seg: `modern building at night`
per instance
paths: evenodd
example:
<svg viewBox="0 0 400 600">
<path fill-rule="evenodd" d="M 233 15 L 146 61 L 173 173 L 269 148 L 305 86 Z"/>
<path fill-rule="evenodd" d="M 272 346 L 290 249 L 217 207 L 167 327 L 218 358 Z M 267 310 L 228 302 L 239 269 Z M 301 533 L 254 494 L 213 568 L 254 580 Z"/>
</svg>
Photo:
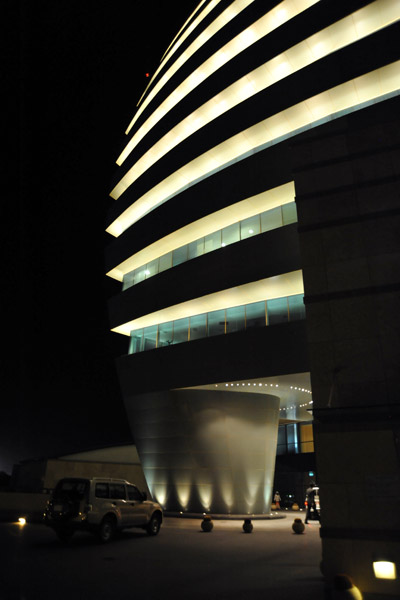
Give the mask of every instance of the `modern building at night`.
<svg viewBox="0 0 400 600">
<path fill-rule="evenodd" d="M 120 382 L 135 441 L 151 493 L 168 511 L 254 514 L 269 512 L 277 447 L 287 446 L 300 453 L 312 451 L 315 437 L 316 462 L 323 509 L 321 533 L 325 574 L 349 573 L 371 598 L 397 594 L 399 581 L 376 577 L 372 564 L 381 561 L 400 565 L 400 552 L 397 543 L 400 528 L 399 431 L 399 178 L 400 2 L 393 0 L 283 0 L 203 0 L 175 37 L 139 101 L 122 146 L 110 196 L 116 201 L 109 212 L 107 230 L 115 239 L 107 250 L 107 274 L 122 282 L 122 292 L 110 302 L 111 329 L 127 337 L 127 354 L 118 360 Z M 385 510 L 375 510 L 384 495 Z"/>
</svg>

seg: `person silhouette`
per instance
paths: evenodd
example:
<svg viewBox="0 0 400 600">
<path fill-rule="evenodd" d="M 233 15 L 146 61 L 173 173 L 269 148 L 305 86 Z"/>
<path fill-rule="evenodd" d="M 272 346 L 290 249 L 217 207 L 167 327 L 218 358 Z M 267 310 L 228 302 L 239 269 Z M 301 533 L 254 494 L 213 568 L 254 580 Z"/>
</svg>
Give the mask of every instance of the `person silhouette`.
<svg viewBox="0 0 400 600">
<path fill-rule="evenodd" d="M 307 487 L 306 494 L 307 508 L 305 522 L 307 524 L 309 519 L 314 520 L 320 520 L 320 516 L 318 512 L 316 504 L 315 497 L 318 491 L 318 487 L 316 487 L 315 482 L 311 481 L 308 488 Z"/>
</svg>

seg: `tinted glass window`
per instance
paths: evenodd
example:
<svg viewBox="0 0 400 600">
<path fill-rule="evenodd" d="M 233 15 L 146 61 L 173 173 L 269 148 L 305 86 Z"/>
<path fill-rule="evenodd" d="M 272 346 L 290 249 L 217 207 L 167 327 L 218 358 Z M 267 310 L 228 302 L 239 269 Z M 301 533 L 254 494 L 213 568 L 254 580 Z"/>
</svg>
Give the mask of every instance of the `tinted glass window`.
<svg viewBox="0 0 400 600">
<path fill-rule="evenodd" d="M 187 246 L 184 246 L 174 250 L 172 254 L 172 265 L 175 266 L 187 261 L 188 254 L 188 250 Z"/>
<path fill-rule="evenodd" d="M 231 225 L 222 229 L 222 246 L 224 246 L 240 241 L 240 228 L 239 223 L 235 223 Z"/>
<path fill-rule="evenodd" d="M 159 269 L 159 260 L 158 258 L 154 260 L 148 263 L 147 263 L 145 272 L 146 278 L 152 277 L 153 276 L 157 274 Z"/>
<path fill-rule="evenodd" d="M 97 483 L 95 489 L 95 496 L 99 498 L 108 498 L 109 496 L 109 488 L 107 483 Z"/>
<path fill-rule="evenodd" d="M 87 480 L 66 479 L 59 482 L 56 487 L 54 494 L 55 497 L 66 494 L 71 497 L 74 496 L 79 499 L 83 498 L 88 488 L 88 484 Z"/>
<path fill-rule="evenodd" d="M 200 339 L 207 336 L 207 314 L 203 314 L 190 317 L 190 340 Z"/>
<path fill-rule="evenodd" d="M 246 306 L 246 328 L 257 327 L 266 325 L 265 308 L 265 300 L 260 302 L 252 303 Z"/>
<path fill-rule="evenodd" d="M 225 310 L 219 310 L 217 311 L 213 311 L 208 314 L 208 336 L 220 335 L 225 333 Z"/>
<path fill-rule="evenodd" d="M 136 330 L 132 332 L 131 331 L 131 335 L 129 351 L 130 354 L 138 352 L 142 351 L 143 330 L 142 329 L 140 330 Z"/>
<path fill-rule="evenodd" d="M 291 321 L 296 320 L 305 319 L 305 308 L 303 298 L 303 294 L 292 296 L 288 298 L 289 310 L 289 317 Z"/>
<path fill-rule="evenodd" d="M 297 222 L 297 213 L 295 201 L 282 206 L 283 223 L 286 224 Z"/>
<path fill-rule="evenodd" d="M 130 500 L 142 501 L 142 496 L 140 492 L 135 486 L 131 485 L 129 485 L 128 487 L 127 485 L 128 499 Z"/>
<path fill-rule="evenodd" d="M 109 484 L 110 492 L 110 498 L 119 499 L 126 499 L 125 486 L 124 484 L 111 483 Z"/>
<path fill-rule="evenodd" d="M 188 244 L 188 258 L 191 259 L 195 258 L 204 254 L 204 238 L 201 238 L 197 240 Z"/>
<path fill-rule="evenodd" d="M 242 240 L 251 237 L 260 233 L 260 215 L 256 215 L 245 219 L 240 222 L 240 235 Z"/>
<path fill-rule="evenodd" d="M 174 321 L 174 330 L 173 343 L 175 344 L 188 341 L 189 318 L 185 318 Z"/>
<path fill-rule="evenodd" d="M 272 325 L 282 323 L 288 321 L 288 305 L 287 298 L 277 298 L 279 299 L 267 300 L 267 309 L 268 325 Z"/>
<path fill-rule="evenodd" d="M 158 340 L 158 347 L 167 346 L 173 343 L 173 322 L 166 322 L 168 323 L 163 323 L 159 325 Z"/>
<path fill-rule="evenodd" d="M 261 231 L 264 232 L 278 228 L 282 226 L 282 211 L 280 206 L 273 209 L 261 213 Z"/>
<path fill-rule="evenodd" d="M 172 267 L 172 252 L 170 252 L 160 257 L 159 262 L 159 272 L 161 272 Z"/>
<path fill-rule="evenodd" d="M 205 235 L 204 242 L 204 252 L 206 253 L 219 249 L 221 246 L 221 231 L 219 230 L 217 231 L 206 236 Z"/>
<path fill-rule="evenodd" d="M 148 350 L 156 348 L 157 332 L 157 325 L 153 326 L 152 326 L 144 328 L 144 332 L 143 339 L 144 341 L 143 350 Z"/>
<path fill-rule="evenodd" d="M 246 329 L 245 328 L 245 306 L 241 306 L 237 307 L 231 308 L 226 309 L 226 333 L 230 333 Z"/>
</svg>

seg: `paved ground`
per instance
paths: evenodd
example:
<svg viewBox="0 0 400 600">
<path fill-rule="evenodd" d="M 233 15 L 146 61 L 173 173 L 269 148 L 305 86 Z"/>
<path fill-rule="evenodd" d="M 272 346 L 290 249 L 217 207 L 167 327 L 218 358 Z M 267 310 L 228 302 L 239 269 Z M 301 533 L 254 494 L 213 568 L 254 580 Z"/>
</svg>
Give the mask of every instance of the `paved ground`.
<svg viewBox="0 0 400 600">
<path fill-rule="evenodd" d="M 22 528 L 18 524 L 0 523 L 0 551 L 2 558 L 0 572 L 0 600 L 131 600 L 141 596 L 147 600 L 185 599 L 252 600 L 325 600 L 323 581 L 319 569 L 321 549 L 318 522 L 310 522 L 304 535 L 295 535 L 291 528 L 294 517 L 299 514 L 289 513 L 285 519 L 270 521 L 255 521 L 253 533 L 243 534 L 241 521 L 214 521 L 214 530 L 209 533 L 201 532 L 199 520 L 191 519 L 166 518 L 160 534 L 153 539 L 140 530 L 128 529 L 107 545 L 101 545 L 90 534 L 78 533 L 69 545 L 63 546 L 49 529 L 42 525 L 29 524 Z"/>
</svg>

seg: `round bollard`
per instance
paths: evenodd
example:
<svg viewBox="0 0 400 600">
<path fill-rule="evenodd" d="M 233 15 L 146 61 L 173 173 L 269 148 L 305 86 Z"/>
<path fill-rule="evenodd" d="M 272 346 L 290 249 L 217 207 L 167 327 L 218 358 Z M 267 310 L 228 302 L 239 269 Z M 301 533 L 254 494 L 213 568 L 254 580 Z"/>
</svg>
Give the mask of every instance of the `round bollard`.
<svg viewBox="0 0 400 600">
<path fill-rule="evenodd" d="M 243 531 L 246 533 L 251 533 L 253 529 L 253 525 L 251 521 L 251 519 L 245 519 L 243 525 Z"/>
<path fill-rule="evenodd" d="M 333 579 L 333 589 L 331 595 L 332 600 L 362 600 L 363 597 L 360 590 L 354 584 L 350 576 L 346 574 L 336 574 Z"/>
<path fill-rule="evenodd" d="M 291 507 L 293 511 L 298 511 L 299 509 L 299 505 L 297 503 L 293 503 L 292 507 Z"/>
<path fill-rule="evenodd" d="M 210 515 L 206 515 L 201 523 L 201 527 L 204 532 L 208 532 L 212 531 L 213 527 L 213 522 Z"/>
<path fill-rule="evenodd" d="M 293 531 L 297 534 L 301 534 L 303 533 L 305 529 L 305 525 L 304 524 L 300 518 L 296 518 L 293 523 L 292 526 Z"/>
</svg>

